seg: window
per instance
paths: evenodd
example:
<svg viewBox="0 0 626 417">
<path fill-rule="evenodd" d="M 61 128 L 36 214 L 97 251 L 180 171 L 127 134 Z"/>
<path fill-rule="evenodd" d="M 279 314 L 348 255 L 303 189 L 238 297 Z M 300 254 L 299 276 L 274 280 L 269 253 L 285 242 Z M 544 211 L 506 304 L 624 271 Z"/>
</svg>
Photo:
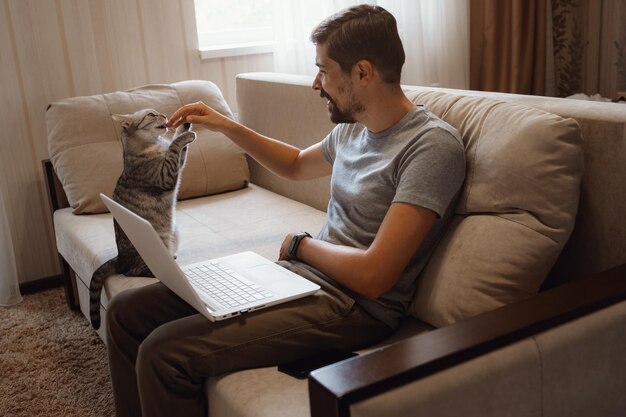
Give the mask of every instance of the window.
<svg viewBox="0 0 626 417">
<path fill-rule="evenodd" d="M 200 51 L 202 59 L 272 52 L 273 38 L 272 25 L 273 21 L 272 10 L 273 12 L 272 0 L 194 0 L 196 21 Z"/>
</svg>

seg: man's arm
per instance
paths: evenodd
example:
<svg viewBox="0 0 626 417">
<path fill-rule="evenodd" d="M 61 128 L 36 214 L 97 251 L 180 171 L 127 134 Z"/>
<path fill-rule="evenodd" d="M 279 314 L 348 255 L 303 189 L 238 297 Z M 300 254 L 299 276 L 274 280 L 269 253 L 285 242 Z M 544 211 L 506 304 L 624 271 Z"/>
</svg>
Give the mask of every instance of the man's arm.
<svg viewBox="0 0 626 417">
<path fill-rule="evenodd" d="M 272 172 L 282 177 L 293 180 L 305 180 L 330 175 L 332 171 L 332 165 L 323 157 L 321 142 L 313 145 L 303 151 L 291 145 L 262 135 L 217 112 L 202 102 L 198 102 L 183 106 L 174 113 L 168 121 L 168 125 L 174 128 L 185 122 L 201 125 L 211 130 L 223 133 L 259 163 Z"/>
<path fill-rule="evenodd" d="M 319 270 L 337 282 L 354 291 L 374 300 L 392 288 L 432 227 L 436 219 L 436 214 L 429 209 L 405 203 L 392 203 L 371 246 L 364 250 L 346 246 L 342 246 L 311 238 L 304 238 L 298 247 L 297 258 Z M 290 259 L 286 251 L 293 235 L 288 235 L 281 248 L 280 259 Z"/>
</svg>

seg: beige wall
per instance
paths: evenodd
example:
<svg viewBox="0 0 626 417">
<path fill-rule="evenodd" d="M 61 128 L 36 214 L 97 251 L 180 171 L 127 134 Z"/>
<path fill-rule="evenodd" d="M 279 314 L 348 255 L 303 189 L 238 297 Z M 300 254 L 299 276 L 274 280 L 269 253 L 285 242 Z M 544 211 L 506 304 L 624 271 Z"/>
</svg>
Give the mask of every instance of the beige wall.
<svg viewBox="0 0 626 417">
<path fill-rule="evenodd" d="M 47 198 L 40 161 L 48 157 L 45 121 L 45 109 L 49 103 L 65 97 L 103 93 L 151 83 L 164 83 L 190 79 L 205 79 L 216 82 L 235 112 L 235 75 L 241 72 L 273 70 L 272 55 L 261 55 L 201 61 L 198 53 L 192 0 L 0 0 L 0 146 L 0 190 L 3 194 L 15 249 L 19 280 L 25 282 L 58 274 L 60 270 L 56 254 Z"/>
</svg>

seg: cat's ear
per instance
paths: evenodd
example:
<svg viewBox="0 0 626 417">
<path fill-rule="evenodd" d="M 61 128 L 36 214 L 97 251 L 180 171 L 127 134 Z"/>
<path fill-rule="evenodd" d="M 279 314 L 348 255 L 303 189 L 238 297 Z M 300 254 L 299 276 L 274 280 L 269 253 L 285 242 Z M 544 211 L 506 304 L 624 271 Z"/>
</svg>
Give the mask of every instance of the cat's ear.
<svg viewBox="0 0 626 417">
<path fill-rule="evenodd" d="M 132 120 L 131 115 L 113 114 L 112 116 L 113 120 L 121 125 L 125 129 L 130 127 L 132 123 Z"/>
</svg>

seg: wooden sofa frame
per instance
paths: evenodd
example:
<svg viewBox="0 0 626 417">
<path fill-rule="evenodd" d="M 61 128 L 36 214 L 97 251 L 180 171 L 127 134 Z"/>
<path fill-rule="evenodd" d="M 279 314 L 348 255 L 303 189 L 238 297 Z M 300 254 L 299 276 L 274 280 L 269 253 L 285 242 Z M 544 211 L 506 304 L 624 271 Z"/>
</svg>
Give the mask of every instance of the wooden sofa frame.
<svg viewBox="0 0 626 417">
<path fill-rule="evenodd" d="M 51 211 L 51 216 L 57 210 L 70 206 L 62 186 L 61 182 L 55 172 L 52 163 L 48 158 L 41 161 L 44 177 L 46 182 L 49 206 Z M 65 290 L 66 300 L 69 308 L 75 310 L 79 310 L 78 295 L 76 285 L 76 281 L 73 270 L 62 256 L 58 254 L 59 260 L 61 267 L 62 282 Z"/>
</svg>

